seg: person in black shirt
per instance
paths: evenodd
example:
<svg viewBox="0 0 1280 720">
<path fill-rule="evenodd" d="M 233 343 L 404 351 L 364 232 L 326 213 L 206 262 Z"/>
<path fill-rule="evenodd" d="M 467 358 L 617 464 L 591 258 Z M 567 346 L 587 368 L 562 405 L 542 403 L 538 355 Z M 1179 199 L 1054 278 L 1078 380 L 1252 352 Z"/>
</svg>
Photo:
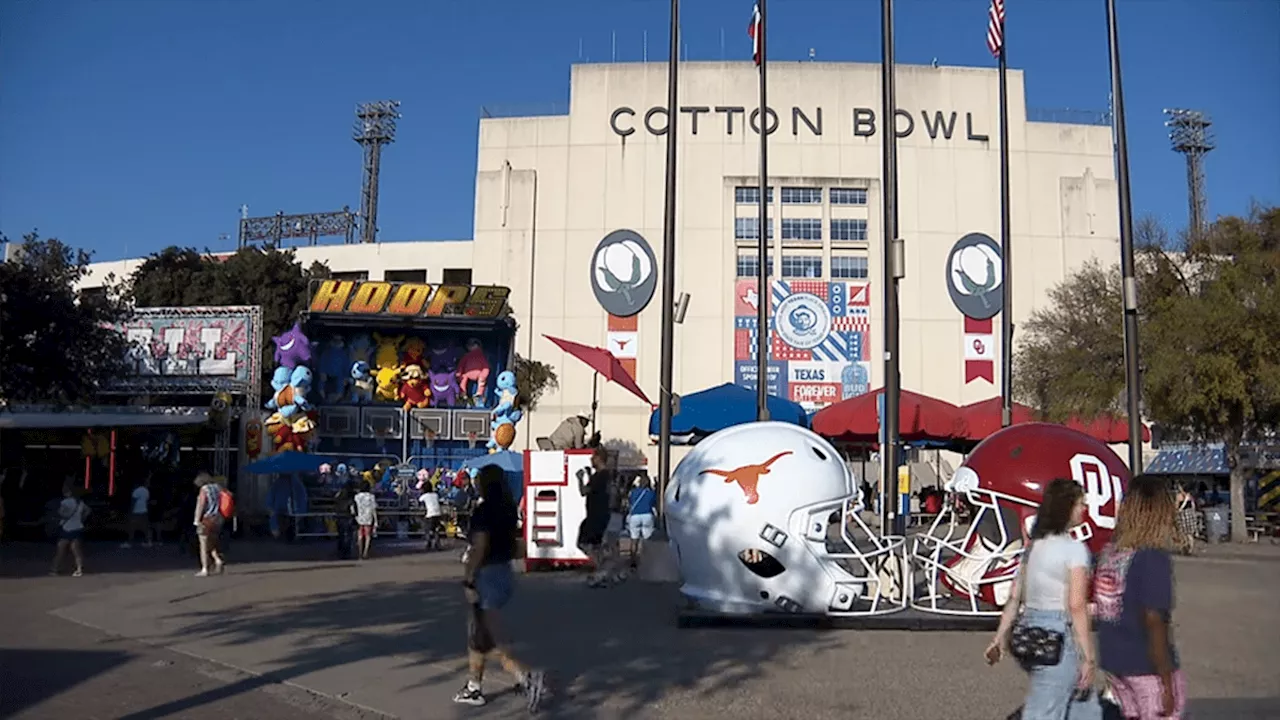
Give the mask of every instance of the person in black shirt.
<svg viewBox="0 0 1280 720">
<path fill-rule="evenodd" d="M 510 600 L 515 587 L 511 565 L 516 549 L 518 511 L 503 473 L 497 466 L 487 466 L 479 471 L 476 481 L 480 497 L 470 519 L 469 539 L 471 547 L 466 563 L 463 583 L 465 596 L 469 606 L 468 629 L 468 653 L 470 676 L 467 683 L 454 697 L 454 702 L 478 706 L 486 704 L 482 686 L 486 659 L 492 657 L 514 676 L 525 694 L 529 713 L 537 712 L 545 691 L 545 678 L 542 672 L 529 670 L 498 645 L 495 637 L 496 615 Z"/>
<path fill-rule="evenodd" d="M 605 586 L 610 576 L 609 556 L 604 543 L 612 512 L 612 487 L 615 475 L 608 468 L 608 456 L 605 448 L 596 448 L 591 457 L 591 471 L 581 469 L 577 475 L 580 493 L 584 496 L 586 505 L 586 517 L 580 525 L 578 535 L 578 547 L 591 559 L 595 572 L 586 579 L 589 586 L 596 588 Z"/>
</svg>

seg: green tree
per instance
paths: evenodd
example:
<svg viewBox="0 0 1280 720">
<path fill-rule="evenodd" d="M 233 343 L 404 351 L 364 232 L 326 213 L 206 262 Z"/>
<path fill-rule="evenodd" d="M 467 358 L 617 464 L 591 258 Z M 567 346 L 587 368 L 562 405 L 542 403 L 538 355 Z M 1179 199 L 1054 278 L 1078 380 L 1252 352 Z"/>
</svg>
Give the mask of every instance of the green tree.
<svg viewBox="0 0 1280 720">
<path fill-rule="evenodd" d="M 11 259 L 0 264 L 0 405 L 17 402 L 63 405 L 91 401 L 97 391 L 126 370 L 127 343 L 123 335 L 109 326 L 128 317 L 127 305 L 110 291 L 101 293 L 78 292 L 74 286 L 86 275 L 91 253 L 71 248 L 56 239 L 42 239 L 34 232 L 26 235 Z"/>
<path fill-rule="evenodd" d="M 1224 443 L 1231 472 L 1232 538 L 1245 540 L 1244 489 L 1249 469 L 1240 462 L 1241 443 L 1270 435 L 1280 420 L 1280 241 L 1280 209 L 1257 210 L 1248 218 L 1223 218 L 1202 234 L 1174 245 L 1152 221 L 1140 223 L 1138 259 L 1140 364 L 1145 418 L 1183 431 L 1199 441 Z M 1072 415 L 1093 416 L 1103 412 L 1125 412 L 1120 270 L 1090 262 L 1049 293 L 1049 303 L 1035 312 L 1021 331 L 1015 357 L 1015 391 L 1019 398 L 1056 420 Z"/>
<path fill-rule="evenodd" d="M 538 401 L 546 392 L 557 390 L 559 386 L 557 374 L 551 366 L 542 362 L 525 358 L 517 354 L 514 361 L 514 371 L 516 375 L 518 392 L 527 410 L 531 411 L 536 409 Z"/>
<path fill-rule="evenodd" d="M 215 256 L 188 248 L 171 247 L 151 256 L 136 269 L 131 278 L 130 289 L 133 301 L 140 307 L 183 306 L 257 305 L 262 308 L 264 338 L 263 367 L 272 367 L 274 347 L 268 339 L 291 327 L 307 304 L 310 279 L 329 276 L 329 269 L 322 263 L 314 262 L 305 271 L 292 250 L 245 248 L 227 256 Z M 264 393 L 269 391 L 269 378 L 264 374 Z"/>
</svg>

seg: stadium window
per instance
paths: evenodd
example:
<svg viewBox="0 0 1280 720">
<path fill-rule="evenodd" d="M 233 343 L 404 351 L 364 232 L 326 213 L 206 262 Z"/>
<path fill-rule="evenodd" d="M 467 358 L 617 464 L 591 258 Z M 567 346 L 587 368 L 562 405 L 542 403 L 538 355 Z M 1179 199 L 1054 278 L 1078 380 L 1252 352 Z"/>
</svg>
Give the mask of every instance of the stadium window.
<svg viewBox="0 0 1280 720">
<path fill-rule="evenodd" d="M 472 270 L 469 268 L 447 268 L 443 270 L 442 281 L 444 284 L 457 285 L 472 285 Z"/>
<path fill-rule="evenodd" d="M 830 221 L 831 225 L 831 240 L 850 241 L 867 241 L 867 223 L 866 219 L 835 218 Z"/>
<path fill-rule="evenodd" d="M 822 256 L 818 255 L 811 256 L 807 255 L 784 255 L 782 259 L 782 278 L 822 278 L 823 262 Z"/>
<path fill-rule="evenodd" d="M 781 200 L 783 205 L 820 205 L 822 202 L 822 191 L 820 188 L 798 187 L 783 187 L 781 190 Z"/>
<path fill-rule="evenodd" d="M 735 239 L 742 240 L 759 239 L 759 217 L 740 217 L 735 219 Z M 771 219 L 768 225 L 768 239 L 773 239 L 774 235 L 773 227 Z"/>
<path fill-rule="evenodd" d="M 368 271 L 343 271 L 339 272 L 333 272 L 329 275 L 331 279 L 341 281 L 363 281 L 368 280 Z"/>
<path fill-rule="evenodd" d="M 388 282 L 401 282 L 426 283 L 427 273 L 427 269 L 408 269 L 406 270 L 388 270 L 384 272 L 384 280 Z"/>
<path fill-rule="evenodd" d="M 759 201 L 759 187 L 752 187 L 740 186 L 735 188 L 735 204 L 740 205 L 758 205 Z M 767 195 L 767 201 L 772 204 L 774 196 L 773 188 L 769 187 Z"/>
<path fill-rule="evenodd" d="M 830 202 L 833 205 L 850 206 L 863 206 L 867 205 L 867 190 L 864 188 L 830 188 Z"/>
<path fill-rule="evenodd" d="M 754 278 L 758 276 L 759 260 L 757 255 L 744 253 L 737 256 L 737 266 L 736 275 L 740 278 Z M 767 276 L 773 276 L 774 270 L 774 259 L 771 255 L 767 261 Z"/>
<path fill-rule="evenodd" d="M 831 279 L 865 279 L 869 277 L 868 258 L 863 256 L 833 255 L 831 259 Z"/>
<path fill-rule="evenodd" d="M 781 228 L 782 240 L 822 240 L 822 220 L 818 218 L 783 218 Z"/>
</svg>

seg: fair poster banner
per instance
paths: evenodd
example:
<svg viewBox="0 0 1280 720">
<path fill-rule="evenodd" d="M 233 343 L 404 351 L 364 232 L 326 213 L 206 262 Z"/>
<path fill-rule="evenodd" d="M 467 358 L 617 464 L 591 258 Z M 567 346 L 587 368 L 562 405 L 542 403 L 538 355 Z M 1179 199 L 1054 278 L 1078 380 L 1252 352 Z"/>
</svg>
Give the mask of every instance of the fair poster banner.
<svg viewBox="0 0 1280 720">
<path fill-rule="evenodd" d="M 200 394 L 224 391 L 235 393 L 257 393 L 260 375 L 261 349 L 261 311 L 257 306 L 229 306 L 225 307 L 159 308 L 137 308 L 130 318 L 116 325 L 116 329 L 123 333 L 129 345 L 127 374 L 111 386 L 108 391 L 165 394 Z"/>
<path fill-rule="evenodd" d="M 777 280 L 772 282 L 770 291 L 769 364 L 768 392 L 801 404 L 808 409 L 815 410 L 870 390 L 869 338 L 870 284 L 866 282 L 831 282 L 816 280 Z M 755 279 L 739 279 L 735 284 L 734 312 L 735 383 L 752 390 L 756 389 L 757 311 L 759 299 Z"/>
</svg>

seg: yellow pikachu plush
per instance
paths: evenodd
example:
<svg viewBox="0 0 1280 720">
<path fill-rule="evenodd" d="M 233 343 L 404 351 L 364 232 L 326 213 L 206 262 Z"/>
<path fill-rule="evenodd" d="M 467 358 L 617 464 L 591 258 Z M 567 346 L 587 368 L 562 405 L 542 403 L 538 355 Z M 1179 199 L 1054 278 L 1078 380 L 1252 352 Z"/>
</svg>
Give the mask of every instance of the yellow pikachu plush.
<svg viewBox="0 0 1280 720">
<path fill-rule="evenodd" d="M 381 401 L 394 402 L 398 402 L 399 384 L 399 380 L 400 372 L 398 368 L 394 367 L 382 367 L 377 370 L 376 375 L 376 398 Z"/>
<path fill-rule="evenodd" d="M 405 335 L 391 336 L 384 336 L 373 332 L 372 337 L 376 345 L 374 364 L 378 369 L 390 368 L 399 369 L 399 348 L 405 339 Z"/>
</svg>

